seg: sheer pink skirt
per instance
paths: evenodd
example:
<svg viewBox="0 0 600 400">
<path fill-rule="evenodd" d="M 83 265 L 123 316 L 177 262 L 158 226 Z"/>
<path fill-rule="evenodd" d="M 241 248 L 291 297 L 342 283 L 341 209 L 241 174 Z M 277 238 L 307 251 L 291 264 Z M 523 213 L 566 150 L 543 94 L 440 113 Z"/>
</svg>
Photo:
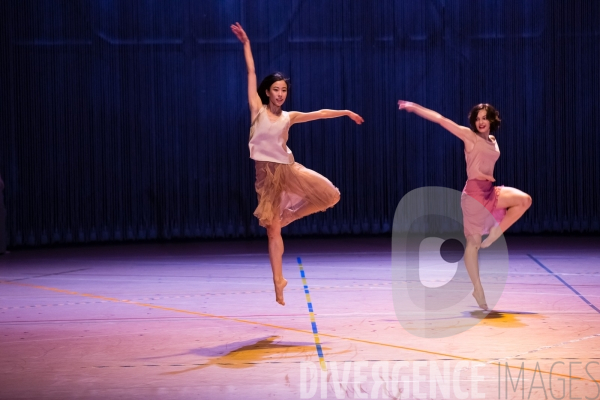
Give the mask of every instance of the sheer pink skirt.
<svg viewBox="0 0 600 400">
<path fill-rule="evenodd" d="M 334 206 L 340 199 L 340 192 L 328 179 L 296 162 L 292 164 L 283 164 L 261 161 L 255 161 L 256 175 L 255 187 L 258 199 L 258 205 L 254 213 L 259 220 L 259 224 L 264 227 L 271 225 L 274 219 L 279 218 L 283 227 L 300 218 Z"/>
<path fill-rule="evenodd" d="M 490 229 L 500 223 L 506 214 L 506 209 L 497 208 L 498 198 L 499 198 L 502 186 L 494 186 L 491 181 L 483 180 L 468 180 L 463 190 L 461 198 L 461 206 L 463 213 L 463 217 L 464 233 L 466 237 L 476 234 L 483 235 L 488 234 Z"/>
</svg>

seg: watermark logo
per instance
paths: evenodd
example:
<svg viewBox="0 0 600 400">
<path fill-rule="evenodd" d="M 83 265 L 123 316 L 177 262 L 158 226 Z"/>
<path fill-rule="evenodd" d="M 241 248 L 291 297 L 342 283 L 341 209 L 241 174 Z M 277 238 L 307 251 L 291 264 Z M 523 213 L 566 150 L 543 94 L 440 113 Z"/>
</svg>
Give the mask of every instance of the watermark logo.
<svg viewBox="0 0 600 400">
<path fill-rule="evenodd" d="M 497 399 L 503 399 L 514 398 L 519 395 L 521 399 L 577 399 L 596 400 L 600 399 L 600 385 L 597 377 L 600 363 L 596 361 L 589 361 L 585 363 L 578 361 L 553 361 L 548 370 L 544 370 L 537 361 L 527 360 L 516 366 L 511 366 L 507 363 L 498 363 L 498 388 Z"/>
<path fill-rule="evenodd" d="M 465 331 L 480 322 L 481 318 L 473 318 L 471 313 L 478 310 L 476 300 L 472 297 L 473 285 L 466 267 L 464 253 L 466 245 L 461 204 L 461 192 L 443 187 L 423 187 L 410 192 L 403 197 L 395 212 L 392 239 L 392 270 L 394 307 L 398 320 L 404 329 L 416 336 L 428 338 L 449 337 Z M 481 250 L 474 257 L 479 266 L 479 276 L 484 289 L 488 306 L 491 310 L 497 303 L 504 289 L 508 273 L 508 252 L 505 239 L 502 235 L 491 247 Z M 470 198 L 470 211 L 482 218 L 494 218 L 482 205 Z"/>
<path fill-rule="evenodd" d="M 519 361 L 494 360 L 483 363 L 475 360 L 358 361 L 326 362 L 327 370 L 321 370 L 319 362 L 300 362 L 299 394 L 301 399 L 415 399 L 521 399 L 525 400 L 554 399 L 600 400 L 600 361 L 552 360 L 544 359 Z"/>
<path fill-rule="evenodd" d="M 486 379 L 479 373 L 478 368 L 486 364 L 468 361 L 378 361 L 374 362 L 362 361 L 354 362 L 350 361 L 337 363 L 332 361 L 327 361 L 327 371 L 321 370 L 315 362 L 300 362 L 300 399 L 322 398 L 333 398 L 342 399 L 346 398 L 365 399 L 429 399 L 433 398 L 452 399 L 484 399 L 486 394 L 480 393 L 478 385 Z"/>
</svg>

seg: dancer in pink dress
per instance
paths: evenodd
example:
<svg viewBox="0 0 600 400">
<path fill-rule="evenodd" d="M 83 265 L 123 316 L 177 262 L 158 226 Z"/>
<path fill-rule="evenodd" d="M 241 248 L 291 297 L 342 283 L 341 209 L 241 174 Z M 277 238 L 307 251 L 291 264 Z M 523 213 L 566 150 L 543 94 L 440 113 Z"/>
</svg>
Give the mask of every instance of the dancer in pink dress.
<svg viewBox="0 0 600 400">
<path fill-rule="evenodd" d="M 473 295 L 481 309 L 488 309 L 479 273 L 478 254 L 479 249 L 488 247 L 522 216 L 532 203 L 531 197 L 518 189 L 493 185 L 494 179 L 493 174 L 494 166 L 500 155 L 497 139 L 490 133 L 498 129 L 501 122 L 498 112 L 490 104 L 480 104 L 473 107 L 469 114 L 470 128 L 458 125 L 436 112 L 411 102 L 398 100 L 399 109 L 414 113 L 426 119 L 439 124 L 464 142 L 468 177 L 461 199 L 461 206 L 463 213 L 464 232 L 467 240 L 464 258 L 465 264 L 474 288 Z M 482 242 L 482 234 L 488 237 Z"/>
<path fill-rule="evenodd" d="M 252 121 L 249 140 L 250 158 L 255 160 L 256 176 L 255 188 L 258 196 L 258 206 L 253 214 L 259 219 L 259 224 L 267 229 L 270 259 L 277 302 L 285 306 L 283 291 L 287 283 L 282 271 L 282 257 L 284 250 L 281 228 L 296 220 L 308 215 L 334 206 L 340 199 L 340 192 L 328 179 L 296 162 L 291 151 L 286 145 L 289 128 L 294 124 L 323 119 L 347 116 L 358 124 L 363 124 L 363 118 L 349 110 L 322 110 L 308 113 L 296 112 L 284 112 L 281 108 L 286 99 L 288 90 L 288 81 L 280 72 L 267 76 L 257 88 L 257 81 L 254 62 L 248 37 L 238 22 L 237 23 L 230 28 L 243 45 L 248 77 L 248 98 Z"/>
</svg>

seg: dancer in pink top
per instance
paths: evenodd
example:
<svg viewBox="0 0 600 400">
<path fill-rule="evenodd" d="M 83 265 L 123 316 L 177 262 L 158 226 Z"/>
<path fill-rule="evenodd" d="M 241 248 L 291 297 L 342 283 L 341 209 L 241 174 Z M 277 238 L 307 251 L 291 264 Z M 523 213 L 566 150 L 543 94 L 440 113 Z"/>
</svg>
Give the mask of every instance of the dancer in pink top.
<svg viewBox="0 0 600 400">
<path fill-rule="evenodd" d="M 251 116 L 251 125 L 249 145 L 251 159 L 255 160 L 256 176 L 255 188 L 258 196 L 258 206 L 253 214 L 259 219 L 259 224 L 267 229 L 269 252 L 277 303 L 285 305 L 283 291 L 287 283 L 282 271 L 282 257 L 284 250 L 281 228 L 296 220 L 308 215 L 334 206 L 340 199 L 340 192 L 328 179 L 296 162 L 291 151 L 286 145 L 289 128 L 294 124 L 323 119 L 347 116 L 358 124 L 363 124 L 363 118 L 349 110 L 322 110 L 308 113 L 296 112 L 284 112 L 281 108 L 286 99 L 288 91 L 288 80 L 279 73 L 271 74 L 264 79 L 258 88 L 254 62 L 248 37 L 238 22 L 237 23 L 230 28 L 243 45 L 248 77 L 248 97 Z"/>
<path fill-rule="evenodd" d="M 470 129 L 456 124 L 438 113 L 411 102 L 398 100 L 399 109 L 414 113 L 426 119 L 437 123 L 463 141 L 467 168 L 467 180 L 461 200 L 465 236 L 467 240 L 464 258 L 465 264 L 474 288 L 473 294 L 480 308 L 488 310 L 483 288 L 480 281 L 478 258 L 478 249 L 488 247 L 522 216 L 531 205 L 532 200 L 529 195 L 515 188 L 494 186 L 495 180 L 493 174 L 494 166 L 500 155 L 498 144 L 495 137 L 489 134 L 498 130 L 501 122 L 498 112 L 490 104 L 480 104 L 472 108 L 469 114 Z M 488 237 L 482 242 L 482 234 Z"/>
</svg>

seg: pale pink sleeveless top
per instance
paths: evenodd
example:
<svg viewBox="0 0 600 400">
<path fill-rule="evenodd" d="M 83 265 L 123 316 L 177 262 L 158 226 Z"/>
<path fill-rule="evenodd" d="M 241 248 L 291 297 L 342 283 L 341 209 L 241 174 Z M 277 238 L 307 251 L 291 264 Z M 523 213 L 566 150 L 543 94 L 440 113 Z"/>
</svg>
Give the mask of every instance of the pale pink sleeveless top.
<svg viewBox="0 0 600 400">
<path fill-rule="evenodd" d="M 492 142 L 487 141 L 477 135 L 473 149 L 469 152 L 465 151 L 465 155 L 467 167 L 467 174 L 468 180 L 476 179 L 479 180 L 487 180 L 492 182 L 496 181 L 493 177 L 494 167 L 496 162 L 500 156 L 500 151 L 496 140 Z"/>
<path fill-rule="evenodd" d="M 257 116 L 251 125 L 249 145 L 250 153 L 250 158 L 257 161 L 266 161 L 284 164 L 294 164 L 294 159 L 293 154 L 286 144 L 288 139 L 288 133 L 290 125 L 289 113 L 284 111 L 277 121 L 272 122 L 269 118 L 266 111 L 266 106 L 262 106 Z"/>
</svg>

